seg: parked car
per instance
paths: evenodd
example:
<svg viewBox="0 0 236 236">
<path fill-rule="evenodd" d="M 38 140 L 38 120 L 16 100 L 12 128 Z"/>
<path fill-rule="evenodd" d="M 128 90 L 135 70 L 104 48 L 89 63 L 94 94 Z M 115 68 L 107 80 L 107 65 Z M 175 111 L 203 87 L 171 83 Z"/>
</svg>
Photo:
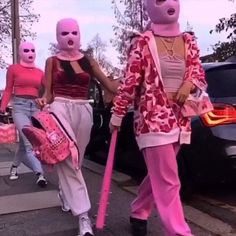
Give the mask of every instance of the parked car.
<svg viewBox="0 0 236 236">
<path fill-rule="evenodd" d="M 196 117 L 192 119 L 192 136 L 190 145 L 182 145 L 181 149 L 177 158 L 183 193 L 188 193 L 195 185 L 206 185 L 227 182 L 236 182 L 236 63 L 203 63 L 203 67 L 206 73 L 206 79 L 208 83 L 208 87 L 207 91 L 214 106 L 214 110 L 200 117 Z M 115 168 L 120 169 L 134 176 L 142 178 L 146 173 L 146 169 L 144 160 L 135 140 L 133 129 L 133 113 L 131 110 L 124 118 L 118 138 L 115 161 Z M 110 135 L 108 126 L 110 118 L 110 107 L 105 108 L 106 107 L 94 107 L 94 126 L 91 135 L 91 139 L 86 152 L 90 159 L 105 164 L 109 147 Z M 100 105 L 103 104 L 101 95 Z"/>
<path fill-rule="evenodd" d="M 204 186 L 202 185 L 209 186 L 213 184 L 226 183 L 236 183 L 236 63 L 225 62 L 223 63 L 209 63 L 203 64 L 206 74 L 206 78 L 208 85 L 207 91 L 214 106 L 214 110 L 202 116 L 192 119 L 192 128 L 191 145 L 183 145 L 180 151 L 178 159 L 179 171 L 183 188 L 188 189 L 193 185 Z"/>
</svg>

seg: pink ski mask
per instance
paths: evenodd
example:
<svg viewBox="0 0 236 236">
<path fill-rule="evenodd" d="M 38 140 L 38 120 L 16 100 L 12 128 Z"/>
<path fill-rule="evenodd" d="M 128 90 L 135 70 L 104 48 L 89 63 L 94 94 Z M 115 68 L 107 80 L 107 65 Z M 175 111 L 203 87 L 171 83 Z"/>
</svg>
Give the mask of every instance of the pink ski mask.
<svg viewBox="0 0 236 236">
<path fill-rule="evenodd" d="M 22 42 L 21 44 L 20 42 L 19 48 L 20 64 L 25 67 L 35 67 L 34 61 L 35 61 L 36 56 L 35 47 L 33 43 L 27 42 Z"/>
<path fill-rule="evenodd" d="M 80 59 L 83 55 L 79 50 L 80 48 L 80 33 L 79 26 L 76 20 L 71 18 L 65 18 L 57 22 L 56 31 L 56 33 L 58 44 L 59 53 L 57 55 L 58 58 L 62 60 L 72 61 Z"/>
<path fill-rule="evenodd" d="M 179 0 L 144 0 L 144 4 L 152 23 L 151 25 L 151 29 L 154 33 L 156 35 L 167 37 L 172 37 L 177 36 L 181 34 L 179 25 L 178 21 L 180 9 L 180 5 Z"/>
</svg>

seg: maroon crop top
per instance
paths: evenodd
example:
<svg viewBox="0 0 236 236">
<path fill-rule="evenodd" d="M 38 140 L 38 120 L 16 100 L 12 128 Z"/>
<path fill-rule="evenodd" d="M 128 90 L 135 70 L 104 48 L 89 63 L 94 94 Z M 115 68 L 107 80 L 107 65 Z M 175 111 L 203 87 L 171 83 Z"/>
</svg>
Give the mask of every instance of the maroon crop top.
<svg viewBox="0 0 236 236">
<path fill-rule="evenodd" d="M 69 77 L 63 70 L 59 70 L 58 66 L 57 65 L 57 59 L 55 56 L 53 59 L 52 80 L 52 87 L 53 93 L 55 97 L 60 96 L 65 96 L 81 98 L 88 98 L 89 91 L 90 79 L 91 78 L 90 74 L 86 72 L 76 73 L 72 75 Z"/>
</svg>

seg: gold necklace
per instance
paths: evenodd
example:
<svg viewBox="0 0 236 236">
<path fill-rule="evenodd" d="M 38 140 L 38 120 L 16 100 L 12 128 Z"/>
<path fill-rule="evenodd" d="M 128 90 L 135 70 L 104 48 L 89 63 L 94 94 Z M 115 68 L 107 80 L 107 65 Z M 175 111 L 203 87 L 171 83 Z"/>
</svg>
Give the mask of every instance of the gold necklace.
<svg viewBox="0 0 236 236">
<path fill-rule="evenodd" d="M 164 39 L 160 37 L 159 40 L 160 38 L 160 40 L 163 44 L 168 54 L 172 56 L 174 55 L 174 50 L 173 50 L 176 39 L 176 38 L 175 36 L 173 41 L 169 41 L 171 40 L 167 38 L 167 39 L 165 43 L 165 40 Z M 167 45 L 166 42 L 168 42 L 168 43 L 172 43 L 170 48 L 169 49 Z"/>
</svg>

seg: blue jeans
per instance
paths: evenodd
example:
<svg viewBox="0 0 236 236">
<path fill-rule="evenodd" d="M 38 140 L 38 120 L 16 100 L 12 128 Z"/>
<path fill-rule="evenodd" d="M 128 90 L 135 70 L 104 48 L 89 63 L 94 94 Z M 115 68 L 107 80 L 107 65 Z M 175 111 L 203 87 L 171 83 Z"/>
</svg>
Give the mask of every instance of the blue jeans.
<svg viewBox="0 0 236 236">
<path fill-rule="evenodd" d="M 18 167 L 21 163 L 23 163 L 29 168 L 36 173 L 43 173 L 43 169 L 41 164 L 39 160 L 35 157 L 32 151 L 32 146 L 24 134 L 23 135 L 22 128 L 26 125 L 31 125 L 31 118 L 33 114 L 39 110 L 36 106 L 34 99 L 29 99 L 18 97 L 14 96 L 16 97 L 13 97 L 13 119 L 17 129 L 19 132 L 19 146 L 18 151 L 17 151 L 13 161 L 13 165 Z"/>
</svg>

